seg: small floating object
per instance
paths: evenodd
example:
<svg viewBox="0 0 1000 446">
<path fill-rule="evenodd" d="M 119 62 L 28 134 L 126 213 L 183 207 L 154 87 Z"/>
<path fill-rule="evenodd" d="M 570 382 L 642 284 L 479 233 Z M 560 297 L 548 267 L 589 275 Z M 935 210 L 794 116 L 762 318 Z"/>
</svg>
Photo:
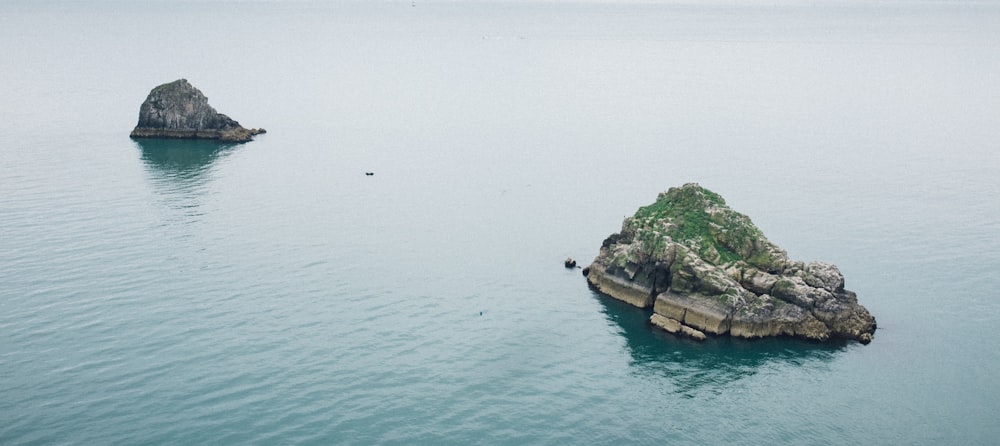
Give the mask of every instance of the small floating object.
<svg viewBox="0 0 1000 446">
<path fill-rule="evenodd" d="M 365 172 L 365 175 L 368 176 L 374 176 L 374 173 L 372 172 Z"/>
</svg>

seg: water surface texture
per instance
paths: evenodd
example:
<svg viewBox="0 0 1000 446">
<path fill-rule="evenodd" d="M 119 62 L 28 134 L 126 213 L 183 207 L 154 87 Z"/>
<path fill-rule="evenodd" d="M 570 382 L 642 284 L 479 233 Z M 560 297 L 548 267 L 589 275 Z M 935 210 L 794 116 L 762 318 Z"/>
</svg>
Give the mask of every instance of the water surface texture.
<svg viewBox="0 0 1000 446">
<path fill-rule="evenodd" d="M 41 1 L 0 2 L 0 80 L 0 385 L 0 444 L 991 444 L 1000 434 L 1000 355 L 996 334 L 1000 313 L 1000 5 L 992 2 L 817 1 L 601 2 Z M 833 262 L 879 322 L 874 342 L 820 345 L 780 338 L 752 343 L 716 337 L 701 344 L 652 331 L 644 312 L 594 294 L 578 271 L 561 267 L 567 255 L 587 264 L 623 218 L 667 188 L 695 181 L 725 197 L 795 259 Z M 184 77 L 202 90 L 221 113 L 270 132 L 244 145 L 128 139 L 142 101 L 153 86 Z"/>
</svg>

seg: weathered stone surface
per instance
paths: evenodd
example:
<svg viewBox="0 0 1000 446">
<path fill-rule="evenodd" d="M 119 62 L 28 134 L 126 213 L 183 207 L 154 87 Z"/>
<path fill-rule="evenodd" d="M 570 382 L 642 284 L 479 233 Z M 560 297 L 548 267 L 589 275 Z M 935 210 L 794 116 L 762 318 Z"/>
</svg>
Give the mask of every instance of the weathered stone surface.
<svg viewBox="0 0 1000 446">
<path fill-rule="evenodd" d="M 822 341 L 829 339 L 831 333 L 829 328 L 817 319 L 808 310 L 765 294 L 760 296 L 754 296 L 747 305 L 732 313 L 730 327 L 730 334 L 735 337 L 752 338 L 787 335 Z"/>
<path fill-rule="evenodd" d="M 685 325 L 677 320 L 654 313 L 649 320 L 651 324 L 660 328 L 669 333 L 676 334 L 682 334 L 697 340 L 702 341 L 706 339 L 705 333 Z"/>
<path fill-rule="evenodd" d="M 713 334 L 723 334 L 729 331 L 729 316 L 732 304 L 700 294 L 689 294 L 683 295 L 668 291 L 657 295 L 654 306 L 654 313 L 663 315 L 680 321 L 686 325 L 694 327 Z"/>
<path fill-rule="evenodd" d="M 688 184 L 661 194 L 654 204 L 639 209 L 634 216 L 625 219 L 620 233 L 610 235 L 602 245 L 599 255 L 585 271 L 589 283 L 599 291 L 642 308 L 653 306 L 654 315 L 677 321 L 682 326 L 714 334 L 750 338 L 770 336 L 794 336 L 821 341 L 833 338 L 855 339 L 863 343 L 869 343 L 876 328 L 875 319 L 858 303 L 855 293 L 844 289 L 844 278 L 835 265 L 821 262 L 806 263 L 789 260 L 785 251 L 767 240 L 746 216 L 730 209 L 720 196 L 695 184 Z"/>
<path fill-rule="evenodd" d="M 681 333 L 690 337 L 696 340 L 703 341 L 706 339 L 706 335 L 702 332 L 686 325 L 681 325 Z"/>
<path fill-rule="evenodd" d="M 229 142 L 243 142 L 251 140 L 255 135 L 265 133 L 264 129 L 248 129 L 243 127 L 236 121 L 223 114 L 219 113 L 209 105 L 205 96 L 185 79 L 181 79 L 154 88 L 140 107 L 138 123 L 130 136 L 134 138 L 175 138 L 198 139 L 216 139 Z"/>
<path fill-rule="evenodd" d="M 743 287 L 752 292 L 759 295 L 768 294 L 772 291 L 774 285 L 778 280 L 778 276 L 763 271 L 755 270 L 743 272 L 748 275 L 743 277 L 743 279 L 740 283 Z"/>
<path fill-rule="evenodd" d="M 592 287 L 605 294 L 613 296 L 618 299 L 640 308 L 647 308 L 653 305 L 654 294 L 651 289 L 646 287 L 641 283 L 633 283 L 616 276 L 607 274 L 604 270 L 597 268 L 591 268 L 587 270 L 587 279 Z"/>
<path fill-rule="evenodd" d="M 680 332 L 682 325 L 678 320 L 664 316 L 655 312 L 650 319 L 650 323 L 670 333 L 676 333 Z"/>
</svg>

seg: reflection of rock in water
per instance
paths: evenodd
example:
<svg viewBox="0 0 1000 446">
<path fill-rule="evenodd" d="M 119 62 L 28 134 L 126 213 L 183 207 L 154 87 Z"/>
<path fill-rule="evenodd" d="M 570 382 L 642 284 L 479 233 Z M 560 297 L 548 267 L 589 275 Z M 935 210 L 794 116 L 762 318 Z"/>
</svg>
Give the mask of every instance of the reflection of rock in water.
<svg viewBox="0 0 1000 446">
<path fill-rule="evenodd" d="M 827 342 L 822 344 L 786 337 L 770 338 L 750 341 L 726 336 L 710 336 L 702 342 L 669 334 L 651 326 L 649 322 L 650 310 L 637 308 L 624 302 L 593 292 L 594 297 L 604 306 L 603 311 L 607 318 L 619 327 L 632 360 L 632 366 L 642 372 L 659 376 L 674 384 L 670 392 L 689 397 L 700 391 L 718 392 L 728 384 L 753 375 L 766 368 L 828 363 L 846 346 L 846 341 Z"/>
<path fill-rule="evenodd" d="M 231 153 L 234 144 L 222 144 L 213 140 L 153 139 L 132 140 L 141 151 L 141 158 L 146 167 L 152 187 L 162 205 L 179 213 L 170 213 L 168 219 L 184 224 L 200 221 L 204 213 L 201 207 L 206 188 L 212 178 L 210 172 L 217 161 Z"/>
<path fill-rule="evenodd" d="M 156 139 L 133 140 L 141 151 L 141 158 L 150 171 L 157 177 L 184 179 L 194 179 L 202 175 L 212 164 L 215 160 L 225 155 L 235 145 L 222 143 L 212 140 Z"/>
</svg>

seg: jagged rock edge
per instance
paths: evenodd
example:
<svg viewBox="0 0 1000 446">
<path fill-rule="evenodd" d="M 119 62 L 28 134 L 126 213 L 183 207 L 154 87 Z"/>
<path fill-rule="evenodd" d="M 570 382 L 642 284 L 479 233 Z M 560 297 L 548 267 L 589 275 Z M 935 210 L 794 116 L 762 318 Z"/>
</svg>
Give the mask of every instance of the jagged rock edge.
<svg viewBox="0 0 1000 446">
<path fill-rule="evenodd" d="M 745 302 L 734 301 L 721 320 L 711 314 L 703 319 L 716 321 L 708 332 L 748 338 L 771 336 L 794 336 L 821 341 L 834 337 L 855 339 L 863 343 L 869 343 L 876 327 L 874 319 L 857 301 L 855 293 L 843 288 L 843 277 L 834 265 L 817 262 L 806 263 L 789 261 L 784 251 L 767 241 L 759 230 L 744 216 L 728 208 L 721 197 L 693 183 L 679 188 L 673 188 L 659 197 L 656 206 L 662 197 L 682 188 L 697 189 L 698 193 L 712 197 L 713 203 L 706 204 L 712 216 L 721 213 L 724 219 L 745 221 L 747 232 L 763 241 L 765 261 L 759 259 L 752 265 L 742 260 L 717 265 L 695 258 L 695 262 L 701 262 L 711 267 L 709 272 L 719 273 L 721 267 L 728 265 L 724 275 L 740 289 L 732 296 L 738 300 L 741 293 L 749 293 L 757 299 L 752 303 L 764 305 L 791 304 L 791 310 L 776 311 L 769 309 L 771 319 L 754 320 L 758 315 L 749 315 L 745 321 L 739 321 L 737 313 L 749 308 Z M 643 269 L 643 265 L 620 264 L 618 272 L 625 272 L 626 278 L 607 273 L 612 269 L 607 259 L 610 249 L 617 247 L 615 260 L 622 250 L 632 249 L 637 232 L 644 229 L 630 226 L 646 207 L 642 207 L 635 217 L 626 218 L 621 232 L 613 234 L 605 239 L 601 247 L 601 253 L 584 271 L 590 285 L 599 292 L 642 308 L 656 307 L 662 296 L 672 288 L 671 282 L 664 292 L 657 293 L 657 270 L 664 270 L 658 258 L 654 264 L 652 286 L 646 286 L 635 282 L 636 275 Z M 814 289 L 805 291 L 827 298 L 821 303 L 834 307 L 828 315 L 821 314 L 813 301 L 806 300 L 806 307 L 773 291 L 780 281 L 787 279 L 794 289 L 801 287 Z M 673 267 L 678 258 L 677 251 L 684 249 L 684 257 L 692 253 L 688 249 L 697 247 L 678 244 L 679 248 L 665 245 L 675 251 L 667 266 L 669 283 L 676 271 Z M 763 293 L 753 285 L 759 274 L 765 274 L 773 280 Z M 686 308 L 678 322 L 686 323 L 687 313 Z M 766 333 L 753 333 L 755 328 L 767 328 Z M 733 330 L 738 322 L 744 327 L 737 332 Z M 629 242 L 627 247 L 617 246 L 622 240 Z M 741 274 L 736 278 L 729 272 L 734 269 Z M 839 327 L 831 326 L 834 321 L 844 323 Z M 691 275 L 697 278 L 697 269 Z M 724 234 L 728 229 L 719 227 Z M 737 268 L 742 262 L 744 269 Z M 648 298 L 641 295 L 649 292 Z"/>
</svg>

